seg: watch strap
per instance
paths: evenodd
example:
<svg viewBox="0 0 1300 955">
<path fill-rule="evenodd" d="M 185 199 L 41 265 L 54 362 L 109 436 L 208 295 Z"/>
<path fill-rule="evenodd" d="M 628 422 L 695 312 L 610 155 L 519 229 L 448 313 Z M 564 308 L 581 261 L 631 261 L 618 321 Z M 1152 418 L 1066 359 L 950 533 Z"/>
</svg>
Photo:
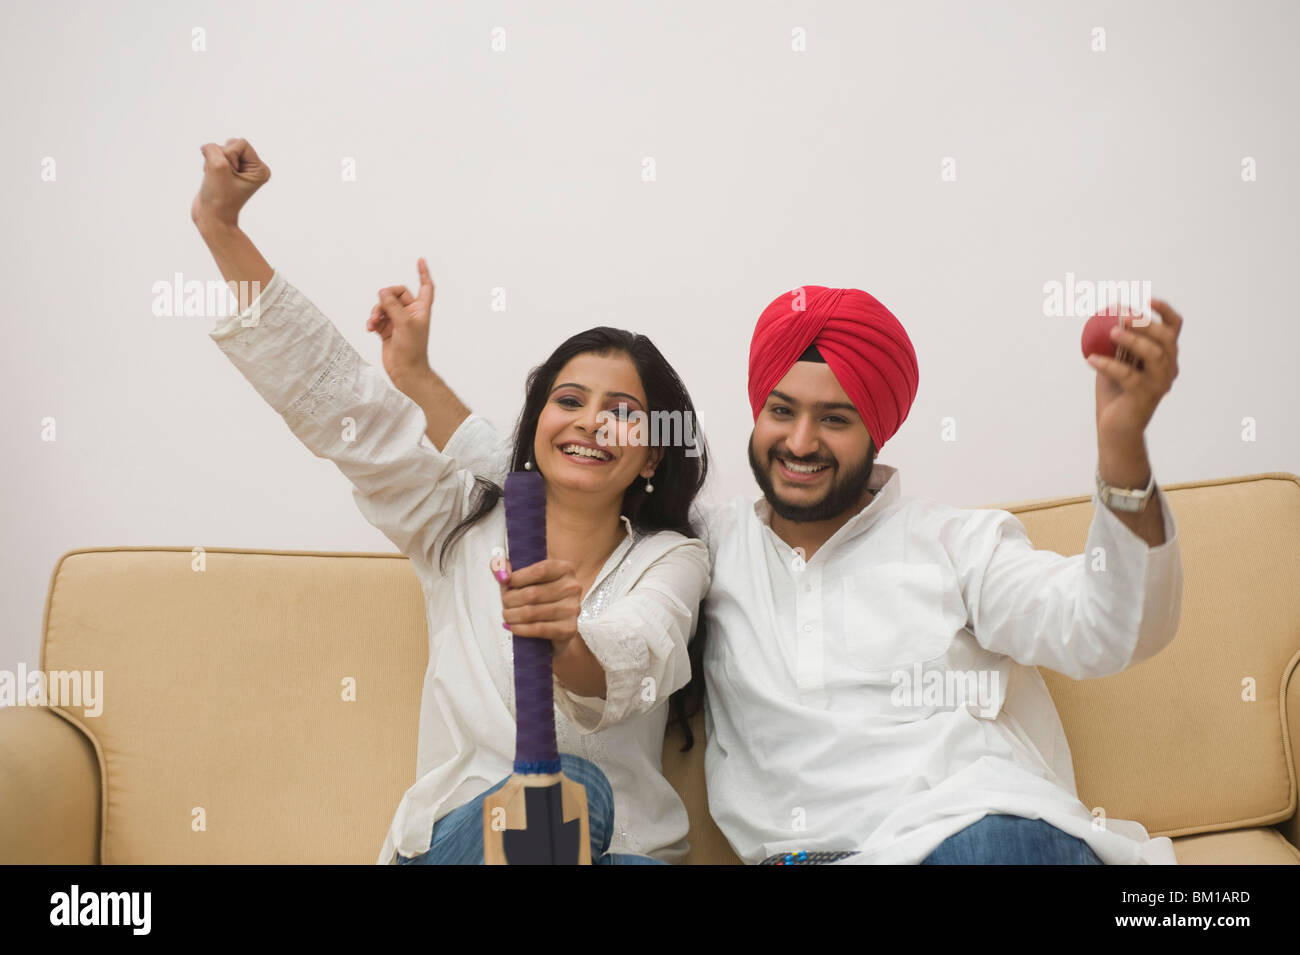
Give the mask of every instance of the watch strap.
<svg viewBox="0 0 1300 955">
<path fill-rule="evenodd" d="M 1118 511 L 1129 513 L 1139 513 L 1144 511 L 1154 493 L 1155 486 L 1153 469 L 1146 488 L 1140 490 L 1114 487 L 1102 479 L 1098 467 L 1096 475 L 1098 497 L 1104 505 Z"/>
</svg>

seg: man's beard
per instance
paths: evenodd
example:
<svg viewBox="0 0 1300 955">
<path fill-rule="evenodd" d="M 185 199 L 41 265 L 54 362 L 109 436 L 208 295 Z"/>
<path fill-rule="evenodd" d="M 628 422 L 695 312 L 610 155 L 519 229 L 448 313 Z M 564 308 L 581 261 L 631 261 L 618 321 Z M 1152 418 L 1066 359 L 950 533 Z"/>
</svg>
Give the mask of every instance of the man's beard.
<svg viewBox="0 0 1300 955">
<path fill-rule="evenodd" d="M 799 523 L 825 520 L 837 517 L 860 502 L 865 495 L 873 468 L 876 451 L 873 440 L 869 444 L 868 456 L 863 464 L 836 477 L 838 466 L 833 462 L 827 462 L 832 468 L 830 487 L 821 500 L 807 505 L 792 505 L 779 498 L 770 477 L 771 468 L 777 457 L 769 451 L 769 467 L 760 467 L 755 455 L 752 433 L 748 446 L 748 458 L 754 476 L 773 512 L 786 520 Z"/>
</svg>

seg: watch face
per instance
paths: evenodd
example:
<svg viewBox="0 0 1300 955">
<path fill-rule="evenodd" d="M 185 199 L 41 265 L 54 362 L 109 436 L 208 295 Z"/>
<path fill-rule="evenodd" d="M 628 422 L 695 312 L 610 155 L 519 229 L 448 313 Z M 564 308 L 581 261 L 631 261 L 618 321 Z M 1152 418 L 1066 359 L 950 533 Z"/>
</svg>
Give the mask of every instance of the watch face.
<svg viewBox="0 0 1300 955">
<path fill-rule="evenodd" d="M 1118 510 L 1135 513 L 1142 511 L 1149 499 L 1149 495 L 1139 494 L 1116 493 L 1112 491 L 1109 496 L 1111 504 Z"/>
</svg>

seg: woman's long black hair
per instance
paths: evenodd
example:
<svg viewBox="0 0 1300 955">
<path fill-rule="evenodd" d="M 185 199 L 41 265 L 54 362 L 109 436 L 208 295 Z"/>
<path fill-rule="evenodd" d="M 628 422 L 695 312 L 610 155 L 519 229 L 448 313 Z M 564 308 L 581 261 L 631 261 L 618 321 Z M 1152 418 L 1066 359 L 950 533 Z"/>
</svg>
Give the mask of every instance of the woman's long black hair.
<svg viewBox="0 0 1300 955">
<path fill-rule="evenodd" d="M 624 493 L 622 511 L 638 534 L 672 530 L 692 539 L 700 537 L 690 522 L 690 506 L 703 486 L 707 473 L 707 449 L 691 399 L 679 376 L 647 336 L 602 325 L 574 335 L 561 344 L 544 363 L 532 369 L 527 379 L 525 401 L 513 433 L 513 449 L 509 471 L 524 470 L 524 463 L 531 460 L 538 422 L 558 374 L 570 360 L 581 354 L 626 354 L 635 365 L 646 393 L 649 412 L 682 412 L 683 430 L 657 429 L 663 456 L 653 473 L 654 492 L 646 494 L 644 481 L 634 479 Z M 684 752 L 694 745 L 690 721 L 702 705 L 704 693 L 702 657 L 706 638 L 705 615 L 700 607 L 694 637 L 689 641 L 690 682 L 670 696 L 669 727 L 678 726 L 685 737 Z M 476 476 L 476 493 L 471 511 L 448 535 L 441 548 L 439 562 L 442 569 L 449 549 L 468 529 L 494 509 L 504 490 L 486 477 Z M 679 434 L 694 437 L 693 454 L 688 455 L 685 441 L 664 440 Z"/>
</svg>

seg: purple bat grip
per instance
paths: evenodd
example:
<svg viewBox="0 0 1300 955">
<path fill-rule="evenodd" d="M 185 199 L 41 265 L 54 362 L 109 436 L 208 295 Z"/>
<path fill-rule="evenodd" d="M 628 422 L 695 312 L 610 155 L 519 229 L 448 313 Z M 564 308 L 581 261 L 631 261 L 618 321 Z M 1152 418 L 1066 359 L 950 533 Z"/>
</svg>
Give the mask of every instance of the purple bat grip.
<svg viewBox="0 0 1300 955">
<path fill-rule="evenodd" d="M 513 645 L 517 729 L 514 771 L 518 773 L 555 773 L 561 770 L 556 737 L 554 714 L 552 644 L 547 639 L 514 636 Z M 512 572 L 547 558 L 545 481 L 541 474 L 533 471 L 515 471 L 506 475 L 504 496 L 509 556 Z"/>
</svg>

